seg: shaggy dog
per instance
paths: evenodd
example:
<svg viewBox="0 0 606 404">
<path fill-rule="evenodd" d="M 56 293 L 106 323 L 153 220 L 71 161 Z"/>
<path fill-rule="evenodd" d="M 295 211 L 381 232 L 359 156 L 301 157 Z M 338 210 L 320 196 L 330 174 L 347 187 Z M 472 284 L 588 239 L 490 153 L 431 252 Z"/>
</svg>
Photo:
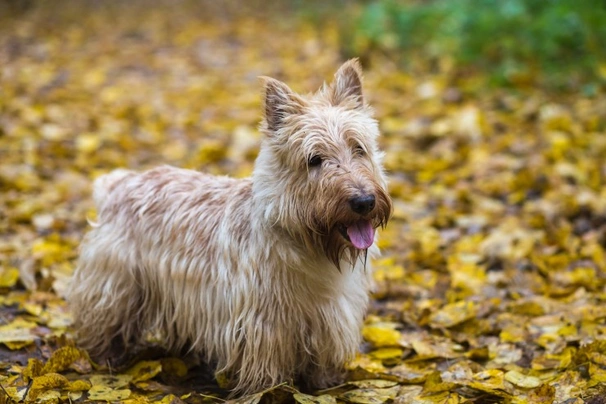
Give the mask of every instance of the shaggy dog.
<svg viewBox="0 0 606 404">
<path fill-rule="evenodd" d="M 359 347 L 361 327 L 367 306 L 370 275 L 366 255 L 376 256 L 375 228 L 386 225 L 392 210 L 377 144 L 378 126 L 363 96 L 360 66 L 356 60 L 347 61 L 338 71 L 333 83 L 306 97 L 295 94 L 285 83 L 264 77 L 264 118 L 260 127 L 264 136 L 251 178 L 233 179 L 165 166 L 140 173 L 120 169 L 99 178 L 94 185 L 94 196 L 99 218 L 82 243 L 80 260 L 71 285 L 70 299 L 80 344 L 96 358 L 108 357 L 117 345 L 126 351 L 150 332 L 161 334 L 164 347 L 176 353 L 185 349 L 198 355 L 228 379 L 235 394 L 252 393 L 284 381 L 299 379 L 310 387 L 323 388 L 340 380 L 345 362 L 353 357 Z"/>
</svg>

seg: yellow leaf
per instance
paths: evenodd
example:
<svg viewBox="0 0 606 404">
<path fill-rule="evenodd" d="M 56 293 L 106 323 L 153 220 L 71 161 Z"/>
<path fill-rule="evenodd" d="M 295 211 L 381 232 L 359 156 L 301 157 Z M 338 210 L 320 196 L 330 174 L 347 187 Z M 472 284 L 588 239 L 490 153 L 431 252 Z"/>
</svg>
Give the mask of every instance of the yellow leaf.
<svg viewBox="0 0 606 404">
<path fill-rule="evenodd" d="M 374 360 L 366 355 L 358 354 L 355 359 L 349 361 L 346 365 L 346 369 L 353 371 L 359 368 L 364 370 L 370 373 L 376 373 L 385 371 L 385 368 L 380 360 Z"/>
<path fill-rule="evenodd" d="M 606 354 L 598 352 L 588 352 L 587 355 L 590 360 L 596 364 L 602 366 L 606 366 Z"/>
<path fill-rule="evenodd" d="M 380 404 L 395 399 L 400 387 L 397 385 L 389 388 L 382 388 L 358 389 L 346 392 L 340 395 L 339 398 L 350 403 L 365 404 Z"/>
<path fill-rule="evenodd" d="M 99 148 L 101 141 L 100 137 L 96 134 L 90 133 L 86 133 L 78 136 L 75 143 L 77 150 L 84 153 L 91 153 L 95 151 Z"/>
<path fill-rule="evenodd" d="M 37 327 L 37 324 L 17 317 L 15 320 L 5 325 L 0 326 L 0 342 L 5 344 L 10 348 L 9 344 L 14 342 L 19 344 L 12 345 L 13 347 L 16 345 L 20 347 L 21 343 L 28 345 L 34 341 L 35 337 L 32 333 L 32 330 Z"/>
<path fill-rule="evenodd" d="M 571 270 L 567 270 L 557 271 L 551 274 L 551 279 L 558 284 L 565 286 L 584 286 L 591 289 L 596 283 L 596 270 L 592 267 L 577 267 Z"/>
<path fill-rule="evenodd" d="M 559 354 L 547 354 L 539 356 L 534 358 L 532 362 L 532 369 L 540 370 L 551 369 L 564 369 L 568 367 L 572 362 L 573 357 L 576 349 L 573 347 L 567 347 Z"/>
<path fill-rule="evenodd" d="M 430 317 L 430 322 L 433 327 L 444 327 L 448 328 L 461 323 L 470 319 L 475 318 L 478 312 L 478 303 L 468 300 L 462 300 L 448 305 L 446 305 L 439 310 L 433 313 Z"/>
<path fill-rule="evenodd" d="M 127 399 L 125 400 L 121 400 L 121 403 L 126 404 L 147 404 L 151 402 L 158 402 L 154 400 L 150 400 L 147 396 L 141 395 L 134 393 L 131 392 L 131 396 Z M 183 401 L 179 400 L 175 401 L 171 404 L 183 403 Z"/>
<path fill-rule="evenodd" d="M 500 370 L 496 369 L 484 370 L 486 371 L 479 372 L 473 375 L 473 380 L 469 383 L 469 387 L 503 397 L 509 395 L 505 393 L 506 389 L 504 382 L 504 373 Z"/>
<path fill-rule="evenodd" d="M 382 389 L 395 386 L 397 382 L 389 380 L 377 379 L 370 379 L 366 380 L 349 382 L 348 384 L 353 385 L 361 389 Z"/>
<path fill-rule="evenodd" d="M 32 254 L 35 258 L 40 259 L 43 266 L 50 266 L 69 257 L 74 253 L 73 248 L 62 240 L 58 234 L 53 234 L 47 237 L 39 239 L 34 242 L 32 246 Z"/>
<path fill-rule="evenodd" d="M 395 281 L 403 279 L 405 274 L 404 268 L 400 266 L 395 264 L 395 258 L 385 258 L 380 260 L 375 263 L 374 277 L 377 282 L 386 281 Z"/>
<path fill-rule="evenodd" d="M 82 81 L 85 87 L 89 89 L 95 89 L 101 85 L 105 80 L 106 76 L 106 72 L 102 68 L 98 67 L 92 67 L 91 69 L 87 69 L 84 73 L 83 78 L 82 76 Z"/>
<path fill-rule="evenodd" d="M 337 404 L 335 397 L 325 394 L 326 395 L 315 396 L 299 393 L 294 393 L 293 397 L 295 401 L 301 404 Z"/>
<path fill-rule="evenodd" d="M 188 150 L 184 144 L 176 142 L 171 142 L 164 147 L 162 151 L 163 156 L 168 160 L 177 161 L 182 161 L 187 154 Z"/>
<path fill-rule="evenodd" d="M 404 340 L 408 340 L 411 346 L 417 354 L 416 360 L 422 360 L 432 358 L 454 358 L 462 355 L 458 352 L 462 350 L 462 346 L 455 343 L 451 340 L 426 333 L 410 333 L 405 336 Z"/>
<path fill-rule="evenodd" d="M 23 309 L 33 316 L 39 316 L 43 313 L 44 309 L 41 305 L 36 303 L 30 302 L 24 302 L 22 305 Z"/>
<path fill-rule="evenodd" d="M 400 382 L 407 383 L 422 383 L 426 380 L 427 376 L 433 372 L 434 368 L 431 366 L 427 366 L 424 364 L 407 363 L 403 363 L 396 366 L 389 368 L 386 373 L 397 378 Z"/>
<path fill-rule="evenodd" d="M 514 363 L 518 361 L 522 358 L 523 354 L 522 350 L 518 348 L 513 344 L 507 343 L 499 343 L 501 344 L 491 345 L 489 349 L 489 356 L 493 361 L 493 363 L 502 365 L 505 364 L 510 364 Z"/>
<path fill-rule="evenodd" d="M 225 158 L 226 154 L 227 148 L 224 143 L 219 141 L 213 140 L 208 140 L 201 144 L 198 151 L 198 161 L 202 164 L 214 163 L 219 161 Z"/>
<path fill-rule="evenodd" d="M 84 358 L 88 359 L 88 355 L 83 351 L 77 348 L 70 346 L 64 346 L 55 351 L 51 356 L 45 365 L 42 371 L 44 373 L 55 372 L 60 372 L 68 369 L 70 365 L 79 359 Z"/>
<path fill-rule="evenodd" d="M 52 389 L 61 388 L 69 384 L 69 382 L 65 376 L 55 373 L 49 373 L 44 375 L 34 378 L 28 393 L 27 398 L 29 400 L 34 400 L 43 392 Z"/>
<path fill-rule="evenodd" d="M 401 337 L 401 333 L 399 331 L 395 330 L 393 325 L 389 323 L 377 323 L 379 324 L 368 325 L 363 328 L 363 337 L 372 344 L 376 347 L 384 347 L 398 345 Z"/>
<path fill-rule="evenodd" d="M 10 399 L 14 400 L 16 402 L 20 403 L 24 401 L 24 399 L 25 395 L 29 388 L 25 387 L 20 388 L 12 386 L 6 386 L 8 387 L 3 387 L 2 391 L 6 393 Z"/>
<path fill-rule="evenodd" d="M 19 350 L 24 348 L 33 343 L 33 341 L 16 341 L 12 342 L 4 342 L 4 345 L 11 350 Z"/>
<path fill-rule="evenodd" d="M 35 401 L 38 404 L 43 404 L 47 403 L 52 404 L 56 404 L 60 403 L 61 394 L 60 391 L 53 390 L 49 390 L 43 392 L 36 396 Z M 34 399 L 28 398 L 28 402 Z"/>
<path fill-rule="evenodd" d="M 47 319 L 46 324 L 49 328 L 58 329 L 64 329 L 73 324 L 73 318 L 68 306 L 63 303 L 59 304 L 52 302 L 48 302 L 46 309 L 46 317 Z M 55 281 L 54 285 L 57 283 Z"/>
<path fill-rule="evenodd" d="M 524 374 L 514 370 L 511 370 L 504 374 L 506 375 L 503 377 L 509 382 L 519 387 L 526 388 L 535 388 L 541 385 L 542 383 L 540 379 L 536 377 L 532 376 L 524 375 Z"/>
<path fill-rule="evenodd" d="M 43 374 L 43 369 L 44 365 L 41 361 L 35 358 L 29 358 L 28 361 L 27 367 L 23 370 L 22 375 L 25 380 L 30 380 Z"/>
<path fill-rule="evenodd" d="M 458 255 L 460 256 L 451 256 L 448 260 L 448 271 L 450 272 L 452 279 L 452 288 L 459 288 L 464 291 L 468 291 L 475 294 L 483 288 L 486 282 L 486 272 L 484 266 L 473 262 L 466 262 L 464 256 Z"/>
<path fill-rule="evenodd" d="M 468 402 L 465 398 L 461 397 L 458 393 L 445 391 L 437 394 L 419 396 L 414 398 L 412 402 L 416 404 L 458 404 Z"/>
<path fill-rule="evenodd" d="M 606 370 L 601 368 L 601 367 L 592 363 L 589 364 L 590 385 L 594 386 L 595 385 L 603 383 L 606 383 Z"/>
<path fill-rule="evenodd" d="M 118 374 L 116 375 L 95 375 L 91 376 L 89 380 L 93 386 L 107 386 L 113 388 L 120 388 L 126 386 L 130 383 L 134 376 L 127 374 Z"/>
<path fill-rule="evenodd" d="M 561 336 L 575 336 L 578 334 L 578 330 L 576 325 L 574 324 L 567 324 L 562 327 L 558 330 L 557 334 Z"/>
<path fill-rule="evenodd" d="M 162 364 L 158 361 L 141 361 L 136 364 L 125 372 L 133 377 L 132 383 L 134 383 L 151 379 L 162 371 Z"/>
<path fill-rule="evenodd" d="M 19 278 L 19 271 L 17 268 L 0 266 L 0 288 L 9 288 L 14 287 L 17 282 Z"/>
<path fill-rule="evenodd" d="M 526 329 L 516 324 L 511 324 L 504 327 L 503 328 L 500 333 L 499 336 L 502 342 L 516 343 L 525 341 L 527 333 Z"/>
<path fill-rule="evenodd" d="M 528 402 L 534 404 L 553 403 L 555 397 L 556 389 L 548 384 L 542 384 L 542 385 L 531 391 L 528 396 L 529 399 Z"/>
<path fill-rule="evenodd" d="M 438 371 L 429 374 L 426 379 L 424 384 L 423 391 L 424 395 L 439 393 L 447 391 L 452 391 L 456 386 L 456 384 L 451 382 L 444 382 Z"/>
<path fill-rule="evenodd" d="M 130 397 L 132 391 L 128 389 L 114 389 L 106 385 L 93 385 L 88 392 L 88 397 L 90 400 L 109 401 L 117 401 L 124 400 Z"/>
<path fill-rule="evenodd" d="M 74 380 L 69 383 L 67 387 L 67 390 L 72 392 L 89 390 L 92 386 L 91 382 L 87 380 Z"/>
<path fill-rule="evenodd" d="M 82 397 L 83 393 L 82 391 L 69 391 L 67 395 L 69 399 L 73 402 L 78 400 Z"/>
<path fill-rule="evenodd" d="M 536 317 L 541 316 L 545 314 L 545 310 L 543 306 L 537 302 L 530 300 L 520 302 L 516 302 L 509 307 L 508 311 L 513 314 L 518 314 L 531 316 Z"/>
<path fill-rule="evenodd" d="M 184 402 L 182 399 L 172 394 L 170 394 L 165 396 L 157 403 L 162 404 L 180 404 Z"/>
<path fill-rule="evenodd" d="M 67 132 L 65 128 L 59 125 L 51 123 L 43 124 L 40 128 L 40 132 L 43 137 L 48 140 L 53 141 L 61 141 L 67 136 Z"/>
<path fill-rule="evenodd" d="M 383 360 L 390 359 L 400 359 L 402 355 L 403 351 L 401 348 L 380 348 L 369 353 L 372 358 L 377 359 Z"/>
</svg>

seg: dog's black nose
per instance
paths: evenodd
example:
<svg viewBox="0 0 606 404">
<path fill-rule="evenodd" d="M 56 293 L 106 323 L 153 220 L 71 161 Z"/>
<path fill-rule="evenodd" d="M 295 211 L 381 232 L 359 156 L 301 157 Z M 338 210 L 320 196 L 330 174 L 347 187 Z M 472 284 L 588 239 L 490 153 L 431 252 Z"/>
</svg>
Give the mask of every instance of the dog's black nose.
<svg viewBox="0 0 606 404">
<path fill-rule="evenodd" d="M 351 208 L 354 212 L 359 214 L 364 215 L 370 212 L 374 209 L 375 205 L 375 196 L 371 194 L 368 195 L 358 196 L 351 199 L 349 201 Z"/>
</svg>

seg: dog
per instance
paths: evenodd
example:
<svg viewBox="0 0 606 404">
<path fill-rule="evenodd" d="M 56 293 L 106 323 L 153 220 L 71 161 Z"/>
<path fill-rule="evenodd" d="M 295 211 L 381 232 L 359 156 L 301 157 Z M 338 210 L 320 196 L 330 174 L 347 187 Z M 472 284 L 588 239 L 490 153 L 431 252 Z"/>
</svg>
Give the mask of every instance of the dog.
<svg viewBox="0 0 606 404">
<path fill-rule="evenodd" d="M 108 358 L 118 346 L 124 352 L 143 342 L 146 332 L 161 334 L 163 347 L 172 352 L 189 351 L 216 368 L 215 374 L 227 379 L 233 395 L 249 394 L 286 381 L 299 381 L 312 388 L 325 388 L 342 380 L 344 364 L 355 355 L 361 340 L 361 328 L 369 299 L 371 276 L 368 259 L 379 255 L 374 232 L 388 223 L 392 210 L 378 144 L 379 127 L 363 95 L 361 67 L 355 58 L 341 65 L 331 85 L 324 84 L 316 93 L 301 97 L 284 83 L 264 76 L 264 117 L 260 127 L 263 137 L 251 178 L 243 179 L 213 176 L 195 171 L 163 166 L 141 173 L 120 169 L 96 179 L 92 193 L 98 213 L 96 221 L 84 239 L 69 294 L 79 344 L 95 358 Z"/>
</svg>

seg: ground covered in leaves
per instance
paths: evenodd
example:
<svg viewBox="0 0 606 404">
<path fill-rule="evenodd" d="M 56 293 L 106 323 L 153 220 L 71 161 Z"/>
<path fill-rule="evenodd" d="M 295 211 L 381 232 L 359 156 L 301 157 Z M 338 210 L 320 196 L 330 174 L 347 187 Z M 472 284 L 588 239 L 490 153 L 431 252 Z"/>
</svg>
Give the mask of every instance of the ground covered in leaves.
<svg viewBox="0 0 606 404">
<path fill-rule="evenodd" d="M 386 58 L 376 55 L 367 61 L 365 89 L 380 121 L 395 213 L 380 241 L 385 257 L 375 263 L 377 290 L 363 332 L 365 341 L 357 358 L 348 364 L 348 383 L 310 396 L 287 384 L 244 399 L 250 404 L 264 400 L 307 403 L 456 403 L 461 402 L 564 403 L 606 403 L 606 186 L 606 96 L 599 92 L 591 98 L 578 94 L 551 95 L 534 88 L 486 89 L 480 76 L 452 78 L 445 69 L 413 76 L 402 72 Z M 313 25 L 296 20 L 237 17 L 204 7 L 105 7 L 103 2 L 91 2 L 87 7 L 37 8 L 0 16 L 0 402 L 102 401 L 188 403 L 224 401 L 225 395 L 185 359 L 158 357 L 137 361 L 119 370 L 92 361 L 74 345 L 69 310 L 63 297 L 77 258 L 77 246 L 93 213 L 90 189 L 91 179 L 116 167 L 145 168 L 166 163 L 241 177 L 250 174 L 259 142 L 260 75 L 277 77 L 302 93 L 317 88 L 340 64 L 338 31 L 330 24 Z"/>
</svg>

